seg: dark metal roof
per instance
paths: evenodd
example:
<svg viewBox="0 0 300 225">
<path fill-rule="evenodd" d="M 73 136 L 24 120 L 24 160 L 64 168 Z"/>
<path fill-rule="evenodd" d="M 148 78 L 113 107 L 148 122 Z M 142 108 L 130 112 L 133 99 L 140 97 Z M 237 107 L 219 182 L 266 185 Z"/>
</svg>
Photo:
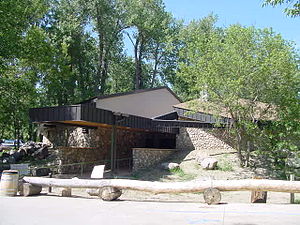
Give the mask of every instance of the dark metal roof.
<svg viewBox="0 0 300 225">
<path fill-rule="evenodd" d="M 99 126 L 99 124 L 114 125 L 125 127 L 133 128 L 165 133 L 170 133 L 177 134 L 180 127 L 210 128 L 214 127 L 213 119 L 209 117 L 201 118 L 198 116 L 208 116 L 206 115 L 195 115 L 190 117 L 196 120 L 202 119 L 204 121 L 194 121 L 178 120 L 178 112 L 181 117 L 185 113 L 180 111 L 172 112 L 159 116 L 154 119 L 146 118 L 143 117 L 118 113 L 107 110 L 96 108 L 96 103 L 90 103 L 88 104 L 82 104 L 66 106 L 49 107 L 41 108 L 34 108 L 29 111 L 31 122 L 56 124 L 73 122 L 74 125 L 84 126 L 84 122 L 86 122 L 86 126 Z"/>
<path fill-rule="evenodd" d="M 77 104 L 81 104 L 90 103 L 94 100 L 97 99 L 104 99 L 109 98 L 122 96 L 141 93 L 152 91 L 163 89 L 165 89 L 169 91 L 179 102 L 183 102 L 182 101 L 169 87 L 165 86 L 161 87 L 151 88 L 144 89 L 140 89 L 126 92 L 121 93 L 117 93 L 108 95 L 99 96 L 95 96 L 87 100 L 83 101 Z"/>
<path fill-rule="evenodd" d="M 178 115 L 176 111 L 171 111 L 173 112 L 169 112 L 155 117 L 153 119 L 169 120 L 176 120 L 178 119 Z"/>
<path fill-rule="evenodd" d="M 199 128 L 214 128 L 216 127 L 213 125 L 215 124 L 210 123 L 206 123 L 193 121 L 177 120 L 161 120 L 153 119 L 152 121 L 154 125 L 154 126 L 161 127 L 178 128 L 186 127 Z M 217 128 L 222 128 L 225 126 L 218 126 Z"/>
<path fill-rule="evenodd" d="M 218 122 L 219 123 L 226 124 L 230 123 L 231 119 L 230 118 L 222 117 L 217 117 L 211 114 L 204 113 L 200 112 L 195 112 L 190 110 L 179 108 L 178 109 L 175 105 L 174 107 L 175 111 L 177 112 L 178 116 L 184 118 L 201 122 L 205 123 L 214 124 Z"/>
<path fill-rule="evenodd" d="M 168 126 L 155 126 L 151 119 L 132 115 L 127 115 L 123 116 L 108 110 L 100 109 L 95 107 L 95 102 L 90 104 L 82 104 L 66 106 L 49 107 L 41 108 L 33 108 L 29 110 L 29 113 L 31 122 L 42 123 L 60 123 L 66 121 L 80 121 L 84 121 L 97 124 L 101 124 L 114 125 L 139 129 L 149 130 L 154 131 L 168 133 L 178 133 L 178 130 Z"/>
</svg>

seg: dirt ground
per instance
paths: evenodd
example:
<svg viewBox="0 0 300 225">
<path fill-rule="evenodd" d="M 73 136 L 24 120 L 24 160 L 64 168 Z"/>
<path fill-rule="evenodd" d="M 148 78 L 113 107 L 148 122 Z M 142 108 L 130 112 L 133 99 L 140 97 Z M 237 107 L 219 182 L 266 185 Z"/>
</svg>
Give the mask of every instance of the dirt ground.
<svg viewBox="0 0 300 225">
<path fill-rule="evenodd" d="M 129 173 L 125 171 L 120 171 L 114 178 L 136 179 L 141 180 L 167 182 L 179 182 L 193 180 L 199 180 L 200 183 L 203 180 L 223 180 L 246 179 L 250 179 L 256 176 L 263 176 L 264 178 L 268 178 L 265 174 L 261 174 L 261 170 L 252 170 L 248 168 L 240 168 L 234 155 L 230 154 L 218 156 L 219 168 L 215 170 L 203 170 L 196 159 L 199 157 L 197 150 L 191 152 L 183 152 L 168 159 L 167 162 L 177 162 L 180 166 L 179 170 L 172 171 L 164 170 L 158 165 L 148 169 L 140 171 L 137 173 Z M 191 193 L 169 194 L 155 194 L 144 192 L 128 190 L 124 190 L 119 200 L 134 201 L 148 201 L 171 202 L 195 202 L 204 203 L 204 201 L 202 193 Z M 222 192 L 222 203 L 250 203 L 251 192 L 247 191 L 237 191 L 233 192 Z M 285 204 L 290 202 L 290 193 L 268 192 L 267 203 L 278 204 Z M 74 197 L 89 198 L 99 198 L 97 197 L 88 195 L 85 189 L 72 189 L 72 194 Z M 53 188 L 53 193 L 48 193 L 48 188 L 44 188 L 43 193 L 50 195 L 54 195 L 59 196 L 61 193 L 61 188 Z M 69 178 L 74 177 L 85 178 L 89 178 L 90 173 L 87 173 L 82 176 L 72 175 L 66 175 L 58 176 L 61 178 Z M 295 194 L 295 198 L 299 203 L 300 199 L 300 194 Z M 112 175 L 106 174 L 105 177 L 109 177 Z"/>
<path fill-rule="evenodd" d="M 154 181 L 167 182 L 180 182 L 192 180 L 199 180 L 199 182 L 210 179 L 217 180 L 248 179 L 254 177 L 255 173 L 248 169 L 242 169 L 237 167 L 230 171 L 210 170 L 212 171 L 204 170 L 199 167 L 195 160 L 189 160 L 191 161 L 181 163 L 179 172 L 172 172 L 161 169 L 158 167 L 148 169 L 132 175 L 124 171 L 119 173 L 115 178 L 122 178 Z M 120 200 L 133 201 L 144 201 L 177 202 L 195 202 L 204 203 L 204 201 L 202 193 L 190 193 L 168 194 L 154 194 L 146 192 L 127 190 L 123 190 Z M 250 203 L 251 192 L 247 191 L 236 191 L 232 192 L 222 192 L 222 203 Z M 290 202 L 290 193 L 268 192 L 267 197 L 267 203 L 278 204 L 285 204 Z M 90 196 L 86 193 L 86 189 L 72 189 L 72 194 L 74 197 L 93 198 L 99 198 L 94 196 Z M 53 192 L 47 195 L 61 195 L 61 188 L 53 188 Z M 295 199 L 300 202 L 300 194 L 295 194 Z M 87 173 L 81 178 L 87 178 L 91 175 Z M 66 175 L 62 177 L 73 177 L 77 175 Z M 47 193 L 48 188 L 44 188 L 44 193 Z"/>
<path fill-rule="evenodd" d="M 128 190 L 123 190 L 120 200 L 129 201 L 136 201 L 138 202 L 143 201 L 148 202 L 146 201 L 153 202 L 175 202 L 204 203 L 204 201 L 202 193 L 191 193 L 169 194 L 159 194 L 155 195 L 147 192 L 134 191 Z M 222 192 L 222 198 L 221 203 L 250 203 L 251 192 L 243 191 L 236 192 Z M 290 193 L 268 192 L 267 203 L 272 204 L 288 204 L 290 201 Z M 99 198 L 95 196 L 90 196 L 87 194 L 85 189 L 72 189 L 72 197 L 95 199 Z M 42 193 L 52 196 L 60 196 L 62 188 L 54 188 L 52 193 L 48 193 L 47 189 L 45 187 Z M 300 199 L 300 194 L 295 194 L 296 199 Z"/>
</svg>

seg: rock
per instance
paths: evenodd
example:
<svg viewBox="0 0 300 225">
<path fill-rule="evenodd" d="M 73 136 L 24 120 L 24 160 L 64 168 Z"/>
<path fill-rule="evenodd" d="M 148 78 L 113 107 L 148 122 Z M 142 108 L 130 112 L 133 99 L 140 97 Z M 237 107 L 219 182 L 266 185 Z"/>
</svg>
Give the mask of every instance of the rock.
<svg viewBox="0 0 300 225">
<path fill-rule="evenodd" d="M 217 159 L 210 157 L 209 158 L 205 158 L 203 161 L 202 159 L 201 166 L 203 169 L 212 170 L 216 168 L 218 161 Z"/>
<path fill-rule="evenodd" d="M 22 152 L 15 152 L 11 155 L 15 160 L 16 162 L 20 161 L 23 157 Z"/>
<path fill-rule="evenodd" d="M 48 148 L 47 146 L 44 146 L 34 152 L 32 155 L 34 157 L 40 159 L 44 159 L 49 155 Z"/>
<path fill-rule="evenodd" d="M 122 192 L 118 188 L 112 187 L 104 187 L 100 189 L 99 194 L 101 195 L 99 195 L 102 200 L 107 201 L 112 201 L 117 199 L 121 196 Z"/>
<path fill-rule="evenodd" d="M 176 169 L 180 167 L 178 163 L 162 163 L 161 166 L 162 169 L 169 170 Z"/>
<path fill-rule="evenodd" d="M 11 149 L 9 153 L 11 155 L 13 155 L 16 151 L 17 150 Z"/>
<path fill-rule="evenodd" d="M 37 168 L 39 169 L 34 169 L 32 172 L 33 176 L 39 176 L 37 177 L 44 176 L 48 176 L 51 172 L 50 168 Z"/>
<path fill-rule="evenodd" d="M 3 163 L 5 164 L 6 163 L 11 164 L 15 164 L 16 162 L 15 158 L 13 156 L 9 156 L 9 157 L 3 159 Z"/>
</svg>

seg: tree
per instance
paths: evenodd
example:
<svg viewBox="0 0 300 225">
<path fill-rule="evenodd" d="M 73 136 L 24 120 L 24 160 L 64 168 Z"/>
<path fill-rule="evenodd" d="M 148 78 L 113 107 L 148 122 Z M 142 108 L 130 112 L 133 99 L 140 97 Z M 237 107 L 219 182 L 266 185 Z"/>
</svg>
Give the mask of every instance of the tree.
<svg viewBox="0 0 300 225">
<path fill-rule="evenodd" d="M 135 79 L 134 88 L 137 89 L 154 86 L 155 80 L 158 72 L 158 68 L 163 56 L 163 51 L 169 27 L 172 21 L 171 15 L 165 11 L 162 0 L 126 0 L 121 2 L 121 8 L 124 8 L 125 21 L 126 25 L 132 30 L 126 32 L 133 46 L 134 50 L 135 74 Z M 145 74 L 143 70 L 143 64 L 152 63 L 153 69 L 151 74 Z"/>
<path fill-rule="evenodd" d="M 269 5 L 273 6 L 273 7 L 277 5 L 288 4 L 288 6 L 289 7 L 285 8 L 285 13 L 290 16 L 293 17 L 295 17 L 300 16 L 300 1 L 298 0 L 265 0 L 263 6 Z"/>
<path fill-rule="evenodd" d="M 95 94 L 104 94 L 107 90 L 106 83 L 108 78 L 109 70 L 109 66 L 118 56 L 122 50 L 121 45 L 122 37 L 121 32 L 125 27 L 122 16 L 123 16 L 122 11 L 118 7 L 118 1 L 103 0 L 83 1 L 79 0 L 80 4 L 87 18 L 87 22 L 86 26 L 90 26 L 95 34 L 97 35 L 97 45 L 98 49 L 97 56 L 97 71 L 94 78 L 95 82 Z"/>
<path fill-rule="evenodd" d="M 242 154 L 246 147 L 247 140 L 256 140 L 253 137 L 254 132 L 259 132 L 261 122 L 268 120 L 273 117 L 280 121 L 286 113 L 293 106 L 299 105 L 299 100 L 296 99 L 299 89 L 299 72 L 296 53 L 292 45 L 270 29 L 257 29 L 253 27 L 243 27 L 239 25 L 233 25 L 220 32 L 212 27 L 210 23 L 208 32 L 198 33 L 197 25 L 189 35 L 191 39 L 185 44 L 181 50 L 182 61 L 179 68 L 178 77 L 190 86 L 193 96 L 200 96 L 204 91 L 209 97 L 209 101 L 213 102 L 226 108 L 232 119 L 232 126 L 236 139 L 236 145 L 241 161 L 245 161 Z M 260 102 L 264 102 L 263 107 L 259 107 Z M 188 28 L 195 26 L 193 22 Z"/>
<path fill-rule="evenodd" d="M 179 94 L 182 99 L 186 100 L 190 100 L 199 97 L 199 91 L 194 82 L 197 80 L 197 72 L 191 73 L 187 73 L 182 70 L 185 70 L 186 66 L 195 64 L 191 61 L 197 57 L 201 57 L 208 49 L 208 43 L 210 39 L 213 35 L 219 35 L 220 29 L 215 26 L 217 19 L 216 15 L 210 15 L 198 21 L 191 21 L 189 25 L 181 27 L 180 32 L 178 32 L 176 43 L 176 51 L 172 51 L 177 53 L 176 60 L 178 65 L 177 74 L 169 79 L 170 83 L 173 84 L 174 88 Z"/>
<path fill-rule="evenodd" d="M 39 56 L 47 55 L 45 50 L 47 45 L 44 34 L 38 25 L 40 20 L 47 10 L 48 6 L 44 0 L 34 0 L 14 1 L 8 0 L 0 2 L 0 65 L 0 127 L 1 131 L 0 135 L 3 137 L 14 137 L 16 140 L 25 135 L 28 128 L 28 108 L 34 105 L 36 97 L 35 94 L 35 87 L 38 77 L 37 68 L 43 67 Z"/>
<path fill-rule="evenodd" d="M 48 53 L 51 57 L 46 61 L 47 67 L 40 77 L 40 92 L 42 97 L 40 104 L 45 105 L 55 105 L 72 104 L 81 101 L 94 95 L 94 88 L 95 84 L 94 79 L 97 68 L 96 67 L 96 40 L 86 30 L 86 22 L 87 18 L 83 16 L 83 10 L 81 9 L 78 1 L 70 0 L 64 0 L 60 1 L 51 1 L 51 6 L 44 19 L 42 27 L 47 35 L 50 46 Z"/>
</svg>

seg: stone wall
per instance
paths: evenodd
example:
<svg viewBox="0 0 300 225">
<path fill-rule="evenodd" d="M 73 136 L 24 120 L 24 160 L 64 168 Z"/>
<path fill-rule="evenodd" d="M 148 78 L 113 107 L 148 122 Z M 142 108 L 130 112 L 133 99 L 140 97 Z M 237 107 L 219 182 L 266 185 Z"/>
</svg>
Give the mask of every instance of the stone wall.
<svg viewBox="0 0 300 225">
<path fill-rule="evenodd" d="M 160 162 L 161 162 L 168 157 L 176 152 L 176 149 L 163 149 L 143 148 L 134 148 L 132 149 L 133 155 L 133 164 L 132 171 L 135 172 L 141 169 L 147 168 L 152 166 Z"/>
<path fill-rule="evenodd" d="M 90 171 L 94 165 L 99 164 L 103 164 L 108 158 L 110 147 L 110 137 L 111 133 L 110 129 L 104 128 L 100 129 L 100 128 L 91 129 L 69 126 L 56 126 L 54 127 L 50 127 L 43 130 L 43 142 L 52 145 L 57 158 L 58 167 L 60 173 L 77 173 L 82 171 Z M 85 165 L 79 165 L 65 166 L 71 164 L 78 164 L 80 163 L 85 163 Z"/>
<path fill-rule="evenodd" d="M 53 127 L 50 127 L 43 130 L 43 142 L 52 145 L 57 155 L 57 160 L 62 172 L 65 173 L 77 172 L 82 168 L 79 166 L 64 166 L 67 164 L 94 162 L 107 162 L 108 169 L 109 167 L 111 144 L 111 127 L 99 127 L 95 129 L 91 129 L 69 126 L 57 126 Z M 140 148 L 147 147 L 147 142 L 149 142 L 149 138 L 154 138 L 153 144 L 160 144 L 160 140 L 164 140 L 167 138 L 174 137 L 170 134 L 165 134 L 146 132 L 129 129 L 118 128 L 116 134 L 116 143 L 118 166 L 130 169 L 132 158 L 132 148 Z M 86 166 L 89 170 L 91 166 Z"/>
<path fill-rule="evenodd" d="M 218 128 L 180 128 L 180 133 L 177 137 L 176 143 L 177 149 L 190 151 L 193 150 L 198 150 L 204 154 L 202 155 L 210 155 L 226 153 L 231 152 L 237 152 L 234 148 L 234 142 L 232 137 L 231 137 L 226 129 Z"/>
</svg>

